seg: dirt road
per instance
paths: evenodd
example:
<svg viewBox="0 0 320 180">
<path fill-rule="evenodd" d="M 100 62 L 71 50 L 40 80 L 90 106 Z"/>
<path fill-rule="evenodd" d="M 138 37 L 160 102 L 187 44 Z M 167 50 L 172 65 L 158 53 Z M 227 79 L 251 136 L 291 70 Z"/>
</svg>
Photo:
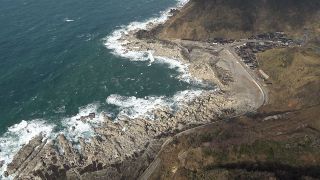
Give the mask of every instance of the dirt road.
<svg viewBox="0 0 320 180">
<path fill-rule="evenodd" d="M 181 40 L 177 40 L 176 43 L 183 47 L 187 47 L 187 49 L 191 49 L 189 53 L 191 58 L 190 59 L 191 63 L 198 64 L 213 64 L 212 60 L 217 59 L 214 63 L 219 67 L 229 72 L 233 79 L 233 83 L 231 83 L 229 91 L 242 98 L 251 101 L 253 106 L 256 108 L 258 108 L 266 103 L 268 99 L 267 92 L 261 79 L 249 68 L 244 64 L 242 60 L 235 51 L 235 47 L 239 46 L 251 41 L 253 40 L 248 40 L 234 43 L 221 45 L 222 44 L 211 44 L 206 42 L 192 41 Z M 207 73 L 215 73 L 211 71 L 207 71 Z"/>
<path fill-rule="evenodd" d="M 233 44 L 223 45 L 219 45 L 213 46 L 208 43 L 189 41 L 183 41 L 179 40 L 178 42 L 182 46 L 192 46 L 193 49 L 198 49 L 204 53 L 199 56 L 199 51 L 191 50 L 190 55 L 190 61 L 196 61 L 197 63 L 210 64 L 207 60 L 217 59 L 212 57 L 205 57 L 203 54 L 207 54 L 207 56 L 219 54 L 219 59 L 216 63 L 216 65 L 230 72 L 233 78 L 233 82 L 229 85 L 230 89 L 229 90 L 241 99 L 241 96 L 244 100 L 251 101 L 247 103 L 252 104 L 252 110 L 254 111 L 263 105 L 267 102 L 267 91 L 262 82 L 260 82 L 257 76 L 242 62 L 240 57 L 235 53 L 235 47 L 243 43 L 244 42 Z M 155 170 L 161 164 L 161 160 L 159 158 L 155 158 L 155 159 L 144 172 L 139 179 L 145 180 L 149 179 Z M 210 124 L 197 127 L 181 132 L 175 136 L 179 136 L 193 133 Z M 165 150 L 164 147 L 171 142 L 174 138 L 168 138 L 162 146 L 163 147 L 158 154 Z M 206 71 L 209 73 L 213 71 Z M 198 53 L 193 53 L 193 51 L 196 52 Z"/>
</svg>

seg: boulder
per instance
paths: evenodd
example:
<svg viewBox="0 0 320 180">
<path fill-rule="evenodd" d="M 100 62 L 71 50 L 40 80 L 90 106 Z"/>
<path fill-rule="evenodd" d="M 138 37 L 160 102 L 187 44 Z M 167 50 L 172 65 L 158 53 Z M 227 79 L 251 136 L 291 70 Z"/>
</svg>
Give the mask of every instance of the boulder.
<svg viewBox="0 0 320 180">
<path fill-rule="evenodd" d="M 44 136 L 40 135 L 35 137 L 29 142 L 29 143 L 22 147 L 14 157 L 11 163 L 9 163 L 7 169 L 7 173 L 10 175 L 14 173 L 18 170 L 18 169 L 23 163 L 32 153 L 35 149 L 37 147 L 40 145 L 41 145 L 43 137 Z"/>
<path fill-rule="evenodd" d="M 0 162 L 0 168 L 2 168 L 5 162 L 6 161 L 2 160 Z"/>
</svg>

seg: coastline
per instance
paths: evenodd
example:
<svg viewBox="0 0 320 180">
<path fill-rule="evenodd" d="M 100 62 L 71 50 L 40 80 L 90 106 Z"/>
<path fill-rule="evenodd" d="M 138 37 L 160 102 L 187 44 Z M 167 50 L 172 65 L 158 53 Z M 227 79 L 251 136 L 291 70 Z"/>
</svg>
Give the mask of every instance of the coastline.
<svg viewBox="0 0 320 180">
<path fill-rule="evenodd" d="M 80 177 L 91 172 L 99 171 L 107 169 L 126 160 L 144 155 L 146 149 L 153 149 L 153 146 L 158 146 L 168 137 L 189 128 L 205 124 L 222 119 L 253 111 L 259 107 L 261 103 L 253 103 L 254 99 L 260 93 L 255 90 L 246 89 L 248 84 L 252 86 L 252 82 L 246 77 L 247 83 L 242 83 L 244 79 L 235 77 L 238 72 L 233 72 L 232 66 L 235 62 L 224 61 L 234 56 L 224 47 L 214 47 L 208 50 L 209 44 L 196 44 L 185 41 L 174 40 L 169 44 L 156 40 L 140 39 L 136 38 L 135 34 L 138 30 L 138 28 L 123 34 L 120 38 L 120 43 L 125 48 L 118 52 L 126 57 L 135 60 L 146 60 L 150 59 L 145 55 L 151 53 L 155 60 L 153 63 L 166 63 L 173 68 L 178 68 L 178 71 L 182 73 L 181 80 L 189 82 L 204 82 L 217 85 L 217 90 L 206 91 L 199 93 L 189 102 L 188 101 L 181 104 L 181 109 L 174 113 L 169 110 L 163 109 L 154 109 L 155 119 L 152 121 L 139 118 L 133 119 L 124 118 L 118 121 L 113 122 L 106 116 L 102 118 L 101 126 L 94 129 L 96 135 L 89 139 L 79 138 L 80 146 L 79 151 L 75 148 L 71 141 L 61 134 L 55 139 L 47 141 L 47 138 L 40 135 L 35 137 L 18 152 L 13 159 L 13 161 L 8 167 L 8 174 L 16 174 L 15 178 L 31 178 L 35 176 L 46 177 L 46 173 L 53 169 L 53 173 L 48 176 L 52 178 L 61 176 L 74 177 Z M 190 46 L 193 48 L 189 53 L 191 59 L 186 59 L 182 53 Z M 224 83 L 217 76 L 218 73 L 222 76 L 233 76 Z M 145 27 L 149 30 L 157 25 L 156 23 L 152 24 L 147 23 Z M 157 154 L 157 149 L 147 156 L 151 159 Z M 179 98 L 183 101 L 188 95 Z M 216 62 L 214 66 L 209 62 L 213 61 Z"/>
</svg>

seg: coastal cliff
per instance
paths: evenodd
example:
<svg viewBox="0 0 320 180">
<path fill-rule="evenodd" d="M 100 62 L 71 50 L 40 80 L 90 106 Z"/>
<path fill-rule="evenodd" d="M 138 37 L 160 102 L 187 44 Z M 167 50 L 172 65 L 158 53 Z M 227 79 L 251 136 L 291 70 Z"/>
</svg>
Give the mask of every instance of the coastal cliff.
<svg viewBox="0 0 320 180">
<path fill-rule="evenodd" d="M 300 0 L 213 0 L 191 0 L 182 10 L 182 11 L 165 23 L 163 30 L 158 34 L 162 38 L 186 39 L 199 40 L 205 40 L 217 37 L 232 39 L 237 39 L 249 37 L 249 36 L 266 32 L 284 31 L 291 35 L 304 34 L 304 28 L 307 28 L 319 31 L 319 22 L 320 16 L 319 11 L 320 5 L 320 1 L 316 0 L 298 1 Z"/>
</svg>

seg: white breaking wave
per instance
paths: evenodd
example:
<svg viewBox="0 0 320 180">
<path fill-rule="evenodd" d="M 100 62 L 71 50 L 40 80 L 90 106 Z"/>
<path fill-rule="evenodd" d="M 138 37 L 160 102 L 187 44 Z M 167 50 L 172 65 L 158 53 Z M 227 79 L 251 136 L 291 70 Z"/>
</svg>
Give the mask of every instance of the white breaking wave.
<svg viewBox="0 0 320 180">
<path fill-rule="evenodd" d="M 177 77 L 180 79 L 188 83 L 194 82 L 201 83 L 201 81 L 199 80 L 194 79 L 189 72 L 188 68 L 188 64 L 184 64 L 177 60 L 169 58 L 164 57 L 156 56 L 156 61 L 157 63 L 161 63 L 168 64 L 170 69 L 175 69 L 181 74 Z"/>
<path fill-rule="evenodd" d="M 150 51 L 140 51 L 138 46 L 136 51 L 130 50 L 125 46 L 130 43 L 123 38 L 127 35 L 132 31 L 144 30 L 149 29 L 150 25 L 154 26 L 166 22 L 171 15 L 170 12 L 171 9 L 178 8 L 178 9 L 184 6 L 190 0 L 178 0 L 175 8 L 169 8 L 165 11 L 163 11 L 159 17 L 154 17 L 142 22 L 133 22 L 126 26 L 121 26 L 121 28 L 116 30 L 109 36 L 104 39 L 104 43 L 107 48 L 111 50 L 113 54 L 122 57 L 126 58 L 132 61 L 151 61 L 151 63 L 158 60 L 171 66 L 171 64 L 175 65 L 180 64 L 178 68 L 183 67 L 178 71 L 183 74 L 177 78 L 190 83 L 191 77 L 187 69 L 187 64 L 182 67 L 182 63 L 177 60 L 164 57 L 160 57 L 150 58 Z"/>
<path fill-rule="evenodd" d="M 78 143 L 78 137 L 87 138 L 94 137 L 95 133 L 93 128 L 99 125 L 103 120 L 103 115 L 97 111 L 99 107 L 99 104 L 95 103 L 97 104 L 90 104 L 84 107 L 79 108 L 79 112 L 77 115 L 70 118 L 66 118 L 62 120 L 62 125 L 65 129 L 61 132 L 65 135 L 67 139 L 71 140 L 73 142 Z M 89 115 L 90 113 L 94 113 L 95 117 L 92 119 L 88 118 L 90 117 L 84 118 L 86 120 L 81 121 L 81 117 L 85 117 Z"/>
<path fill-rule="evenodd" d="M 75 20 L 67 18 L 65 18 L 64 21 L 67 22 L 74 22 Z"/>
<path fill-rule="evenodd" d="M 150 61 L 150 66 L 155 60 L 155 59 L 153 55 L 151 50 L 149 50 L 148 53 L 148 58 Z"/>
<path fill-rule="evenodd" d="M 143 98 L 137 98 L 133 96 L 129 97 L 122 96 L 115 94 L 114 95 L 110 95 L 105 101 L 109 104 L 115 105 L 119 107 L 120 111 L 117 117 L 118 119 L 122 119 L 124 117 L 132 118 L 133 119 L 138 118 L 143 116 L 149 118 L 153 119 L 152 117 L 151 110 L 158 108 L 164 107 L 165 103 L 165 97 L 156 97 L 151 96 Z"/>
<path fill-rule="evenodd" d="M 22 121 L 21 123 L 11 126 L 5 134 L 0 137 L 0 179 L 14 179 L 12 176 L 6 178 L 3 176 L 8 164 L 12 161 L 15 154 L 20 150 L 22 146 L 26 144 L 35 137 L 41 134 L 49 140 L 55 139 L 58 134 L 63 133 L 66 137 L 66 138 L 74 143 L 78 143 L 78 137 L 89 138 L 95 135 L 94 127 L 99 126 L 105 117 L 102 113 L 98 113 L 99 104 L 90 104 L 79 109 L 79 113 L 75 116 L 68 118 L 64 118 L 61 122 L 63 130 L 58 132 L 55 131 L 56 125 L 48 123 L 48 121 L 42 120 Z M 171 98 L 162 96 L 158 97 L 149 96 L 144 98 L 128 97 L 117 95 L 112 95 L 107 98 L 107 103 L 115 105 L 121 109 L 117 119 L 124 116 L 131 118 L 146 117 L 153 119 L 152 111 L 158 108 L 164 108 L 168 107 L 172 109 L 200 95 L 204 91 L 200 90 L 188 90 L 179 92 Z M 170 15 L 170 9 L 162 13 L 160 17 L 150 19 L 144 22 L 135 22 L 131 23 L 127 26 L 124 26 L 120 29 L 113 32 L 112 35 L 106 38 L 105 45 L 110 49 L 112 49 L 114 54 L 128 58 L 134 61 L 145 61 L 149 60 L 152 62 L 169 64 L 169 68 L 176 68 L 181 74 L 181 79 L 190 79 L 191 77 L 188 71 L 188 66 L 176 60 L 163 57 L 148 57 L 148 52 L 131 51 L 127 51 L 124 46 L 128 42 L 123 42 L 119 41 L 123 35 L 128 34 L 129 31 L 140 29 L 146 29 L 150 23 L 157 24 L 164 23 Z M 87 115 L 91 113 L 95 113 L 95 117 L 93 119 L 81 121 L 80 118 Z M 189 0 L 178 0 L 176 8 L 180 8 L 186 4 Z M 65 18 L 64 22 L 72 22 L 76 20 Z"/>
<path fill-rule="evenodd" d="M 31 139 L 40 134 L 41 134 L 48 139 L 51 135 L 55 126 L 56 125 L 49 124 L 45 122 L 47 121 L 41 120 L 33 120 L 33 121 L 26 122 L 28 121 L 23 121 L 8 128 L 8 131 L 1 137 L 0 138 L 0 164 L 3 164 L 2 168 L 0 168 L 0 179 L 5 177 L 1 177 L 6 169 L 8 164 L 12 161 L 14 156 L 19 150 L 22 146 L 28 143 Z M 12 179 L 12 177 L 8 177 L 7 179 Z"/>
<path fill-rule="evenodd" d="M 186 5 L 190 0 L 178 0 L 178 2 L 177 7 L 180 8 Z"/>
<path fill-rule="evenodd" d="M 129 97 L 119 95 L 115 94 L 109 96 L 106 100 L 107 103 L 113 105 L 118 106 L 120 111 L 117 117 L 120 120 L 125 117 L 132 119 L 139 118 L 147 118 L 152 120 L 154 119 L 154 115 L 153 111 L 157 109 L 166 109 L 173 110 L 176 108 L 200 95 L 204 91 L 200 90 L 186 90 L 177 93 L 171 98 L 163 96 L 149 96 L 142 98 L 137 98 L 133 96 Z"/>
<path fill-rule="evenodd" d="M 129 42 L 124 38 L 131 32 L 141 30 L 146 30 L 152 26 L 158 25 L 166 22 L 171 15 L 170 12 L 172 8 L 168 8 L 167 10 L 162 12 L 160 16 L 148 19 L 142 22 L 133 22 L 126 26 L 122 26 L 116 30 L 109 36 L 104 39 L 104 43 L 107 48 L 111 50 L 114 55 L 126 58 L 132 61 L 150 61 L 150 66 L 152 62 L 153 63 L 161 63 L 168 64 L 170 69 L 176 69 L 180 74 L 179 79 L 189 83 L 192 81 L 194 82 L 201 83 L 201 81 L 193 79 L 188 69 L 188 64 L 185 64 L 178 60 L 166 57 L 157 56 L 153 56 L 152 50 L 145 51 L 139 50 L 139 47 L 133 48 L 137 50 L 129 50 L 126 46 Z M 118 120 L 124 117 L 133 118 L 146 117 L 150 119 L 154 119 L 153 110 L 160 108 L 168 108 L 172 110 L 182 104 L 191 100 L 195 97 L 199 96 L 204 90 L 187 90 L 185 91 L 179 92 L 171 98 L 162 96 L 148 96 L 144 98 L 128 97 L 115 94 L 108 97 L 105 101 L 109 104 L 115 105 L 119 107 L 120 112 L 117 117 Z M 175 8 L 180 8 L 190 1 L 188 0 L 178 0 Z"/>
<path fill-rule="evenodd" d="M 0 139 L 0 164 L 4 164 L 0 169 L 0 179 L 13 179 L 13 177 L 6 178 L 2 176 L 8 165 L 13 159 L 14 155 L 18 152 L 21 147 L 26 144 L 32 139 L 37 136 L 41 134 L 49 140 L 55 139 L 58 134 L 63 133 L 69 141 L 70 140 L 74 144 L 78 144 L 78 138 L 80 137 L 89 139 L 95 135 L 94 128 L 100 124 L 103 120 L 103 115 L 98 113 L 97 110 L 99 106 L 98 104 L 90 104 L 86 106 L 79 108 L 79 113 L 73 117 L 67 118 L 62 119 L 61 123 L 63 128 L 63 130 L 59 132 L 53 131 L 56 125 L 47 123 L 49 121 L 41 120 L 23 121 L 8 128 L 8 130 Z M 88 118 L 82 121 L 80 120 L 81 118 L 89 115 L 91 113 L 95 113 L 95 118 L 92 119 Z"/>
</svg>

